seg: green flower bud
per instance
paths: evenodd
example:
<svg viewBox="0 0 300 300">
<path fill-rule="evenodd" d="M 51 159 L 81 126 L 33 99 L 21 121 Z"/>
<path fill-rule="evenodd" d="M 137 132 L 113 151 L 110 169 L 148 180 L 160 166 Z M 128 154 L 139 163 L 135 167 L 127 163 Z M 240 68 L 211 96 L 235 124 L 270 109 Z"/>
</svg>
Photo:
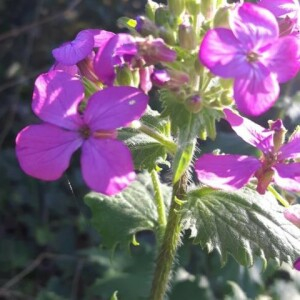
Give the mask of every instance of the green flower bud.
<svg viewBox="0 0 300 300">
<path fill-rule="evenodd" d="M 134 86 L 134 84 L 133 71 L 131 70 L 126 66 L 122 66 L 117 69 L 117 73 L 116 80 L 118 85 L 123 86 Z"/>
<path fill-rule="evenodd" d="M 172 26 L 174 22 L 174 18 L 171 14 L 167 7 L 165 6 L 160 6 L 160 7 L 156 9 L 155 14 L 155 21 L 156 25 L 160 26 L 164 26 L 168 25 Z"/>
<path fill-rule="evenodd" d="M 179 26 L 178 37 L 180 46 L 185 49 L 188 50 L 194 50 L 198 45 L 197 37 L 194 28 L 189 24 L 182 24 L 180 25 Z"/>
<path fill-rule="evenodd" d="M 220 97 L 221 104 L 225 106 L 231 105 L 233 102 L 232 92 L 228 90 L 224 90 L 226 91 L 223 91 Z"/>
<path fill-rule="evenodd" d="M 211 19 L 214 15 L 216 11 L 217 5 L 217 0 L 202 0 L 201 3 L 201 12 L 206 19 Z"/>
<path fill-rule="evenodd" d="M 185 0 L 185 5 L 186 9 L 190 14 L 194 16 L 198 15 L 201 11 L 201 5 L 200 0 Z"/>
<path fill-rule="evenodd" d="M 160 5 L 157 3 L 151 0 L 148 0 L 148 1 L 145 7 L 145 11 L 146 15 L 150 20 L 154 22 L 155 20 L 155 12 L 158 8 Z"/>
<path fill-rule="evenodd" d="M 185 106 L 187 110 L 193 113 L 197 113 L 201 110 L 203 106 L 203 102 L 200 96 L 201 95 L 196 94 L 191 96 L 185 101 Z"/>
<path fill-rule="evenodd" d="M 170 11 L 174 16 L 179 17 L 184 12 L 185 8 L 185 0 L 169 0 L 168 2 L 168 6 Z"/>
<path fill-rule="evenodd" d="M 217 11 L 214 17 L 213 22 L 213 28 L 222 27 L 230 29 L 229 24 L 230 7 L 220 7 Z"/>
<path fill-rule="evenodd" d="M 204 117 L 206 129 L 207 135 L 210 139 L 215 140 L 217 134 L 216 129 L 216 121 L 213 117 L 209 116 L 206 114 L 204 114 L 203 117 Z"/>
<path fill-rule="evenodd" d="M 159 30 L 159 37 L 160 37 L 169 45 L 175 45 L 176 43 L 176 38 L 174 30 L 167 24 L 164 24 L 166 25 L 160 27 Z"/>
</svg>

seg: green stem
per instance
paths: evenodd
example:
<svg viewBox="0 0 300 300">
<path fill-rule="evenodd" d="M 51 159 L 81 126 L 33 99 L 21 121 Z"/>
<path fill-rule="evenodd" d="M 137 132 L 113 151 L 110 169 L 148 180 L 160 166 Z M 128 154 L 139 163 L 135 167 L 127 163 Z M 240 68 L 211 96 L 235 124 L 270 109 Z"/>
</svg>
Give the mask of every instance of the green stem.
<svg viewBox="0 0 300 300">
<path fill-rule="evenodd" d="M 151 137 L 156 140 L 163 145 L 170 154 L 174 155 L 177 149 L 177 145 L 171 140 L 167 138 L 163 135 L 154 130 L 146 125 L 145 125 L 141 123 L 140 122 L 139 127 L 136 128 L 141 132 Z"/>
<path fill-rule="evenodd" d="M 273 186 L 269 185 L 268 188 L 268 189 L 275 197 L 284 207 L 288 207 L 290 206 L 289 202 L 284 199 L 276 190 Z"/>
<path fill-rule="evenodd" d="M 160 227 L 160 237 L 162 238 L 164 233 L 167 222 L 163 197 L 161 189 L 159 177 L 156 171 L 152 169 L 151 173 L 151 177 L 154 190 L 154 196 L 156 203 L 157 210 L 158 216 L 158 220 Z"/>
<path fill-rule="evenodd" d="M 171 275 L 172 268 L 176 254 L 177 249 L 180 242 L 181 225 L 182 211 L 181 206 L 183 205 L 176 199 L 184 199 L 186 194 L 187 181 L 187 177 L 186 172 L 177 183 L 173 186 L 173 190 L 172 201 L 169 213 L 167 225 L 164 236 L 158 256 L 156 263 L 156 268 L 154 273 L 151 291 L 150 300 L 163 300 L 168 287 Z"/>
</svg>

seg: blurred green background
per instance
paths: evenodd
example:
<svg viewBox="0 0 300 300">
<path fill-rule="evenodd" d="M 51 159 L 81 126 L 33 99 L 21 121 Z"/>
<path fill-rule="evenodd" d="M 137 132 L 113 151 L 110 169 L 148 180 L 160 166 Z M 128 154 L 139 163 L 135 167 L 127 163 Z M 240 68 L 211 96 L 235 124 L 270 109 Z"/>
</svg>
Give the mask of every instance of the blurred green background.
<svg viewBox="0 0 300 300">
<path fill-rule="evenodd" d="M 142 12 L 146 1 L 130 0 L 0 0 L 0 7 L 0 165 L 0 299 L 28 299 L 51 300 L 74 299 L 109 299 L 115 290 L 119 290 L 119 300 L 139 300 L 147 295 L 150 283 L 154 252 L 154 238 L 151 233 L 143 232 L 137 237 L 141 245 L 123 252 L 117 249 L 114 254 L 101 248 L 101 238 L 89 223 L 90 212 L 83 202 L 83 197 L 88 191 L 82 180 L 76 157 L 72 166 L 61 179 L 55 182 L 42 182 L 26 176 L 20 169 L 15 157 L 14 146 L 16 134 L 25 126 L 38 121 L 31 111 L 30 106 L 34 80 L 39 74 L 48 70 L 53 62 L 51 50 L 65 41 L 73 39 L 79 30 L 89 28 L 101 28 L 112 31 L 118 31 L 116 24 L 117 18 L 125 15 L 133 17 Z M 300 281 L 298 273 L 285 266 L 278 270 L 272 262 L 266 272 L 261 273 L 261 265 L 259 261 L 249 270 L 239 266 L 232 258 L 222 270 L 217 253 L 208 254 L 192 244 L 187 235 L 184 239 L 186 245 L 180 249 L 178 258 L 181 267 L 176 266 L 175 279 L 170 300 L 223 299 L 300 299 Z M 258 120 L 264 125 L 269 118 L 282 114 L 290 128 L 299 123 L 300 110 L 299 105 L 300 99 L 299 92 L 294 98 L 284 97 L 270 113 Z M 221 123 L 220 128 L 224 131 L 213 146 L 206 144 L 207 150 L 212 147 L 225 149 L 234 142 L 234 137 L 226 133 L 226 129 Z M 295 94 L 299 86 L 299 79 L 283 88 L 284 95 Z"/>
</svg>

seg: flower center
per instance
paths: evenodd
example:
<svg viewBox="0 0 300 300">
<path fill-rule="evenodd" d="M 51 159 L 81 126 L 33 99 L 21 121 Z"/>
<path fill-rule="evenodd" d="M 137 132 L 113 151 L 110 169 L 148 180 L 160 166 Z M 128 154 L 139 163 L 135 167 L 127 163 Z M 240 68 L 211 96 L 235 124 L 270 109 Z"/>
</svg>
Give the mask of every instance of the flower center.
<svg viewBox="0 0 300 300">
<path fill-rule="evenodd" d="M 254 52 L 248 52 L 246 58 L 247 56 L 247 60 L 250 64 L 251 63 L 258 61 L 260 55 Z"/>
<path fill-rule="evenodd" d="M 88 139 L 90 137 L 91 133 L 90 128 L 86 125 L 85 125 L 81 127 L 79 131 L 80 134 L 83 139 Z"/>
</svg>

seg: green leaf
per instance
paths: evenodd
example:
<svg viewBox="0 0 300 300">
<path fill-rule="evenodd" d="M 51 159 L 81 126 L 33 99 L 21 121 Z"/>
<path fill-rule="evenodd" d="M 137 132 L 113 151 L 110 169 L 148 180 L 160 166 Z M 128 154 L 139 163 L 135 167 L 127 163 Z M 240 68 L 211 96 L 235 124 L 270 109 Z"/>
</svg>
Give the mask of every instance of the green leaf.
<svg viewBox="0 0 300 300">
<path fill-rule="evenodd" d="M 135 234 L 140 231 L 145 230 L 150 230 L 155 232 L 159 229 L 157 210 L 155 203 L 151 177 L 147 174 L 140 174 L 135 182 L 134 182 L 126 189 L 123 192 L 111 197 L 93 192 L 86 195 L 84 199 L 86 204 L 89 206 L 92 212 L 92 224 L 101 235 L 103 245 L 109 248 L 114 249 L 117 244 L 120 244 L 122 247 L 127 246 L 132 242 Z M 170 199 L 171 192 L 170 188 L 165 185 L 162 185 L 162 190 L 167 207 Z"/>
<path fill-rule="evenodd" d="M 130 128 L 122 128 L 118 134 L 118 138 L 124 141 L 131 151 L 135 167 L 135 169 L 140 170 L 150 170 L 154 169 L 157 164 L 169 164 L 166 160 L 167 153 L 163 145 L 162 145 L 154 139 L 134 129 Z M 160 133 L 167 135 L 167 120 L 160 118 L 160 114 L 156 111 L 152 110 L 148 107 L 147 111 L 141 120 L 142 123 L 150 127 Z"/>
<path fill-rule="evenodd" d="M 300 230 L 284 218 L 283 213 L 283 209 L 268 191 L 264 196 L 249 188 L 245 188 L 235 192 L 227 192 L 215 190 L 208 188 L 203 188 L 198 190 L 192 191 L 188 194 L 188 208 L 185 215 L 186 227 L 190 229 L 194 238 L 194 243 L 199 244 L 204 248 L 206 246 L 209 252 L 215 249 L 220 253 L 222 265 L 226 263 L 228 253 L 232 255 L 240 264 L 247 266 L 253 265 L 254 255 L 260 256 L 264 262 L 265 267 L 268 259 L 274 259 L 279 263 L 283 261 L 292 264 L 293 261 L 300 256 Z"/>
</svg>

